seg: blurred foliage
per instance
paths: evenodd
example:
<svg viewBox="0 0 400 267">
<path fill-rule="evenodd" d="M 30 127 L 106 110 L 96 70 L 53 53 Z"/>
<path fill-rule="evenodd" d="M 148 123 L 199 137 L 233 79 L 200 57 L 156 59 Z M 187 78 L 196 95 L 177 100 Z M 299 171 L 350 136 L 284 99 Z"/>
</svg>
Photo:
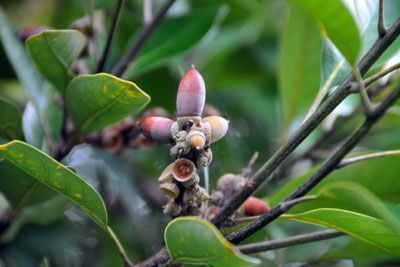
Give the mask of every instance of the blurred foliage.
<svg viewBox="0 0 400 267">
<path fill-rule="evenodd" d="M 217 108 L 221 115 L 230 120 L 230 127 L 226 137 L 213 146 L 213 162 L 210 168 L 211 188 L 215 188 L 217 178 L 227 172 L 240 173 L 256 150 L 260 155 L 253 168 L 260 167 L 300 124 L 321 88 L 326 88 L 327 93 L 335 88 L 351 70 L 334 39 L 328 39 L 336 29 L 335 20 L 330 20 L 331 13 L 318 14 L 319 23 L 306 12 L 318 12 L 309 7 L 300 7 L 304 1 L 289 4 L 283 0 L 177 0 L 168 13 L 164 21 L 139 54 L 137 60 L 123 76 L 133 82 L 152 98 L 146 109 L 162 106 L 174 117 L 176 92 L 182 75 L 193 63 L 203 76 L 207 87 L 207 103 Z M 76 146 L 61 162 L 77 171 L 75 176 L 86 180 L 103 198 L 108 212 L 109 226 L 113 228 L 133 262 L 139 262 L 151 256 L 164 246 L 163 232 L 170 219 L 163 215 L 161 206 L 167 202 L 158 190 L 157 178 L 170 160 L 168 148 L 164 146 L 138 147 L 118 155 L 92 144 Z M 19 181 L 23 175 L 0 157 L 0 218 L 12 216 L 11 225 L 0 237 L 0 266 L 37 266 L 47 258 L 51 266 L 124 266 L 113 240 L 107 233 L 95 225 L 83 211 L 59 198 L 45 186 L 35 189 L 45 193 L 31 195 L 21 213 L 15 218 L 11 208 L 17 200 L 6 195 L 14 189 L 21 195 L 26 188 L 11 188 L 6 180 L 13 176 Z M 62 129 L 63 107 L 59 104 L 60 96 L 52 85 L 35 69 L 22 42 L 6 37 L 14 33 L 5 26 L 7 16 L 15 30 L 30 26 L 47 26 L 57 29 L 68 29 L 75 20 L 85 15 L 84 0 L 2 0 L 0 15 L 0 102 L 12 106 L 6 119 L 0 106 L 0 145 L 10 141 L 9 136 L 3 136 L 3 124 L 9 116 L 17 116 L 16 132 L 6 132 L 10 135 L 21 136 L 19 124 L 22 120 L 23 140 L 47 153 L 51 153 L 50 145 L 60 139 L 67 129 Z M 317 202 L 306 203 L 297 207 L 304 221 L 310 221 L 310 217 L 328 220 L 333 209 L 342 209 L 337 214 L 351 214 L 356 221 L 367 214 L 382 219 L 389 218 L 398 223 L 398 198 L 386 195 L 396 189 L 398 156 L 371 161 L 369 165 L 357 164 L 334 173 L 334 181 L 347 178 L 363 188 L 357 195 L 341 191 L 336 193 L 347 201 L 338 203 L 320 196 Z M 310 166 L 323 160 L 363 120 L 359 100 L 357 96 L 346 99 L 293 154 L 302 157 L 315 143 L 319 144 L 317 156 L 291 161 L 280 170 L 268 186 L 258 191 L 257 195 L 271 199 L 275 204 L 310 174 Z M 281 264 L 312 262 L 326 266 L 342 266 L 348 258 L 361 267 L 376 260 L 393 259 L 392 254 L 354 238 L 348 236 L 337 239 L 256 254 L 264 266 L 275 266 Z M 111 53 L 104 70 L 109 72 L 139 34 L 143 18 L 143 0 L 125 0 Z M 334 14 L 346 23 L 353 20 L 358 29 L 362 46 L 359 58 L 365 54 L 377 38 L 377 0 L 349 1 L 339 6 L 329 3 L 339 10 L 346 7 L 350 11 L 344 16 Z M 360 145 L 359 150 L 383 150 L 400 148 L 399 134 L 400 130 L 399 106 L 397 104 Z M 243 243 L 282 238 L 319 229 L 322 227 L 286 220 L 278 220 Z M 93 0 L 94 9 L 102 11 L 106 32 L 110 23 L 115 0 Z M 399 61 L 399 38 L 376 64 L 371 72 L 380 70 L 386 63 Z M 400 1 L 385 0 L 386 25 L 393 23 L 399 17 Z M 389 216 L 366 211 L 361 204 L 380 198 Z M 383 87 L 393 88 L 399 81 L 399 75 L 395 73 L 372 87 L 377 90 Z M 338 37 L 348 44 L 357 31 L 350 26 L 348 35 Z M 102 33 L 95 44 L 99 52 L 104 47 L 106 36 Z M 352 61 L 357 55 L 360 46 L 356 43 L 351 45 Z M 375 187 L 373 181 L 378 175 L 387 187 Z M 82 60 L 88 66 L 89 72 L 93 72 L 93 58 Z M 154 11 L 162 6 L 166 0 L 153 0 Z M 119 117 L 109 119 L 96 130 L 116 121 Z M 76 116 L 81 116 L 80 109 L 84 103 L 74 108 Z M 382 90 L 375 99 L 381 99 L 389 90 Z M 321 25 L 329 29 L 327 35 L 321 34 Z M 388 233 L 395 234 L 398 229 L 385 229 Z M 299 46 L 304 41 L 312 42 L 310 46 Z M 385 243 L 385 239 L 378 236 L 379 242 Z M 354 228 L 363 226 L 354 222 Z M 312 216 L 306 218 L 312 208 Z M 18 112 L 23 111 L 22 119 Z M 380 188 L 388 189 L 381 193 Z M 306 28 L 308 22 L 312 27 Z"/>
</svg>

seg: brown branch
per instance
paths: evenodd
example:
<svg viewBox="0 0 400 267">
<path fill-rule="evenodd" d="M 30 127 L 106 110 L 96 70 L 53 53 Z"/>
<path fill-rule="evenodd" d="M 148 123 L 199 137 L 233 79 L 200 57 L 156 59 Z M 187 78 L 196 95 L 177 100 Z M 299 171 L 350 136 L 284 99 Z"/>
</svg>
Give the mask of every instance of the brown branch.
<svg viewBox="0 0 400 267">
<path fill-rule="evenodd" d="M 250 182 L 246 184 L 242 190 L 232 198 L 226 206 L 213 218 L 212 222 L 218 227 L 241 206 L 247 198 L 255 192 L 263 183 L 267 181 L 270 176 L 275 170 L 291 153 L 322 121 L 335 108 L 349 95 L 351 86 L 354 81 L 354 75 L 351 73 L 332 94 L 326 100 L 316 111 L 312 116 L 303 123 L 284 145 L 277 150 L 271 157 L 253 176 Z M 384 37 L 378 39 L 373 46 L 358 65 L 361 75 L 365 74 L 376 61 L 393 42 L 400 33 L 400 19 L 398 19 L 387 31 Z"/>
<path fill-rule="evenodd" d="M 112 74 L 119 77 L 123 74 L 132 62 L 136 57 L 154 31 L 159 26 L 168 10 L 176 0 L 168 0 L 164 6 L 158 12 L 153 20 L 149 25 L 144 27 L 140 34 L 129 50 L 123 55 L 116 65 L 112 71 Z"/>
<path fill-rule="evenodd" d="M 287 202 L 298 198 L 302 197 L 310 191 L 327 176 L 333 171 L 335 170 L 342 160 L 360 141 L 381 118 L 385 113 L 389 107 L 393 105 L 400 97 L 400 85 L 398 85 L 372 113 L 366 119 L 359 129 L 352 134 L 342 146 L 327 160 L 323 166 L 304 183 L 301 185 L 288 196 L 269 211 L 256 220 L 235 232 L 227 236 L 227 240 L 235 244 L 240 242 L 253 234 L 277 218 L 286 211 L 285 206 Z"/>
<path fill-rule="evenodd" d="M 102 72 L 104 68 L 106 62 L 111 49 L 111 48 L 115 34 L 115 30 L 116 30 L 119 17 L 121 10 L 122 5 L 124 0 L 117 0 L 113 11 L 112 18 L 110 26 L 108 33 L 106 44 L 104 50 L 100 59 L 97 66 L 96 73 Z"/>
</svg>

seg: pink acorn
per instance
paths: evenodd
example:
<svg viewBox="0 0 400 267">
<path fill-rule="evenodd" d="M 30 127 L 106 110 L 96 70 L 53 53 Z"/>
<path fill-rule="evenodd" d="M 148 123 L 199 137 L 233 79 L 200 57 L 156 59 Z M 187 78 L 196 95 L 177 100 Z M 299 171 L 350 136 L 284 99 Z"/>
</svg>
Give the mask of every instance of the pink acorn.
<svg viewBox="0 0 400 267">
<path fill-rule="evenodd" d="M 178 117 L 197 116 L 201 116 L 205 103 L 205 97 L 206 93 L 205 84 L 203 79 L 200 73 L 193 66 L 184 76 L 181 81 L 178 89 L 176 105 L 177 115 Z"/>
<path fill-rule="evenodd" d="M 261 215 L 265 213 L 270 210 L 270 208 L 268 204 L 262 200 L 258 198 L 254 197 L 250 197 L 244 202 L 243 207 L 244 205 L 244 211 L 245 215 L 250 216 L 256 216 Z"/>
<path fill-rule="evenodd" d="M 172 141 L 171 132 L 171 127 L 174 121 L 171 120 L 167 118 L 153 116 L 155 117 L 149 117 L 143 118 L 138 120 L 138 124 L 139 128 L 143 133 L 146 137 L 150 138 L 150 139 L 163 144 L 167 144 L 171 142 Z"/>
</svg>

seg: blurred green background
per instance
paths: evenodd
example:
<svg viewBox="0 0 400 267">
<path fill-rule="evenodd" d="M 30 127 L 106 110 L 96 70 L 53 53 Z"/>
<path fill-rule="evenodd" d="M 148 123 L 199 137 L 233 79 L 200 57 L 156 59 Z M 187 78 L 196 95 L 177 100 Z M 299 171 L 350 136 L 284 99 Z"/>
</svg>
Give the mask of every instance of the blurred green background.
<svg viewBox="0 0 400 267">
<path fill-rule="evenodd" d="M 212 146 L 214 156 L 210 171 L 212 189 L 218 177 L 227 172 L 238 173 L 244 168 L 255 151 L 260 155 L 255 167 L 260 166 L 287 137 L 288 132 L 281 132 L 284 128 L 281 110 L 278 79 L 281 34 L 288 11 L 286 2 L 278 0 L 177 0 L 168 13 L 165 21 L 150 40 L 124 78 L 132 81 L 151 96 L 152 100 L 148 108 L 160 106 L 174 114 L 177 88 L 183 74 L 193 63 L 203 76 L 207 87 L 206 103 L 216 107 L 222 115 L 230 121 L 230 128 L 225 138 Z M 64 162 L 73 167 L 99 191 L 105 200 L 110 216 L 110 224 L 115 230 L 133 261 L 138 262 L 154 254 L 163 246 L 163 231 L 169 220 L 162 212 L 156 178 L 170 162 L 168 147 L 159 146 L 135 149 L 122 156 L 115 156 L 97 147 L 81 145 L 68 155 Z M 0 243 L 0 266 L 36 266 L 47 257 L 53 266 L 122 266 L 122 261 L 112 241 L 78 207 L 70 206 L 59 217 L 41 220 L 48 213 L 56 213 L 60 206 L 34 206 L 32 212 L 7 234 L 7 242 Z M 48 26 L 58 29 L 67 29 L 74 20 L 85 15 L 85 1 L 73 0 L 1 0 L 1 7 L 17 29 L 30 26 Z M 105 71 L 110 72 L 113 66 L 134 40 L 142 26 L 143 16 L 143 0 L 125 0 L 114 44 Z M 308 245 L 281 251 L 263 253 L 259 255 L 266 265 L 271 264 L 306 261 L 336 249 L 342 254 L 350 238 L 344 237 L 331 242 Z M 0 95 L 16 103 L 23 111 L 28 97 L 15 74 L 2 47 L 0 47 Z M 392 114 L 395 119 L 384 121 L 381 125 L 363 145 L 371 149 L 400 148 L 400 141 L 395 137 L 400 129 L 396 115 Z M 265 235 L 275 238 L 319 228 L 291 222 L 278 222 L 247 241 L 265 240 Z M 115 0 L 94 0 L 94 7 L 103 13 L 106 33 L 109 25 Z M 256 193 L 260 196 L 266 196 L 281 184 L 284 179 L 275 179 L 273 183 Z M 322 134 L 321 126 L 296 153 L 303 151 Z M 285 176 L 297 174 L 306 170 L 310 161 L 291 172 L 282 172 Z M 288 133 L 303 119 L 304 109 L 289 128 Z M 166 1 L 153 0 L 153 9 L 157 10 Z M 357 97 L 347 103 L 351 110 L 359 104 Z M 350 132 L 359 121 L 346 127 L 344 132 Z M 99 47 L 104 46 L 105 35 L 99 39 Z M 387 132 L 378 131 L 387 127 L 392 129 L 387 138 Z M 315 94 L 305 96 L 311 104 Z"/>
</svg>

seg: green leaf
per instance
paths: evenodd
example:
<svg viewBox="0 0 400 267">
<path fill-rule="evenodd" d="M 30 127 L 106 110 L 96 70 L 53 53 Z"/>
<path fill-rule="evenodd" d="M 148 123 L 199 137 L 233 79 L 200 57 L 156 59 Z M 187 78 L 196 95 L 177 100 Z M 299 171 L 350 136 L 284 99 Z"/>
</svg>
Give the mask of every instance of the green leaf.
<svg viewBox="0 0 400 267">
<path fill-rule="evenodd" d="M 38 129 L 39 127 L 50 132 L 51 136 L 53 136 L 54 141 L 58 140 L 61 124 L 61 111 L 53 99 L 54 95 L 54 90 L 48 84 L 43 82 L 43 78 L 39 72 L 36 69 L 24 46 L 15 34 L 15 31 L 0 7 L 0 34 L 2 43 L 9 60 L 12 65 L 14 70 L 27 92 L 32 104 L 31 107 L 31 111 L 36 112 L 37 123 L 35 125 L 36 129 L 41 133 L 39 136 L 35 134 L 35 138 L 30 138 L 35 142 L 35 146 L 41 147 L 43 136 L 43 130 Z M 23 122 L 24 134 L 26 138 L 28 133 L 25 131 L 30 129 L 30 127 L 25 127 L 25 122 Z"/>
<path fill-rule="evenodd" d="M 298 214 L 290 215 L 285 215 L 286 218 L 327 226 L 348 234 L 356 238 L 373 245 L 393 254 L 400 255 L 400 236 L 399 232 L 394 230 L 388 223 L 373 217 L 350 211 L 338 209 L 326 208 L 322 208 Z"/>
<path fill-rule="evenodd" d="M 66 106 L 67 110 L 79 132 L 84 133 L 95 131 L 117 122 L 140 111 L 150 102 L 150 97 L 132 82 L 125 81 L 109 74 L 102 73 L 94 75 L 82 75 L 72 80 L 66 91 Z"/>
<path fill-rule="evenodd" d="M 290 6 L 288 20 L 284 29 L 280 50 L 280 66 L 279 73 L 280 93 L 283 111 L 284 120 L 286 126 L 295 117 L 306 110 L 312 103 L 319 90 L 320 85 L 321 73 L 322 39 L 317 23 L 310 18 L 303 10 L 299 9 L 294 6 Z"/>
<path fill-rule="evenodd" d="M 373 158 L 348 165 L 345 167 L 334 171 L 308 194 L 316 194 L 319 190 L 332 181 L 346 181 L 355 183 L 362 186 L 374 194 L 379 198 L 385 201 L 400 202 L 400 180 L 397 178 L 400 171 L 399 155 L 390 155 L 385 157 Z M 273 206 L 283 199 L 304 182 L 314 173 L 315 173 L 320 166 L 317 166 L 306 173 L 289 181 L 270 197 L 269 204 Z"/>
<path fill-rule="evenodd" d="M 252 266 L 260 264 L 259 260 L 254 258 L 249 257 L 242 254 L 236 249 L 234 245 L 226 241 L 215 226 L 208 221 L 194 217 L 188 216 L 190 217 L 180 217 L 170 222 L 166 228 L 164 236 L 167 248 L 171 257 L 171 262 L 178 262 L 190 264 L 206 264 L 214 266 Z"/>
<path fill-rule="evenodd" d="M 34 67 L 32 62 L 25 48 L 21 42 L 15 34 L 15 31 L 11 24 L 8 20 L 6 16 L 0 7 L 0 31 L 1 39 L 4 49 L 13 68 L 19 79 L 32 97 L 40 90 L 41 84 L 41 76 Z"/>
<path fill-rule="evenodd" d="M 0 136 L 8 140 L 17 139 L 21 137 L 22 130 L 21 123 L 21 112 L 16 106 L 0 96 Z"/>
<path fill-rule="evenodd" d="M 127 78 L 132 78 L 134 74 L 147 70 L 165 63 L 172 58 L 181 54 L 191 48 L 202 39 L 212 26 L 215 19 L 218 13 L 223 8 L 215 7 L 199 9 L 182 16 L 166 19 L 150 38 L 140 53 L 137 59 L 125 73 L 122 77 Z"/>
<path fill-rule="evenodd" d="M 351 65 L 355 65 L 361 48 L 361 41 L 359 32 L 356 24 L 351 14 L 344 4 L 339 0 L 322 1 L 318 0 L 291 0 L 300 6 L 320 23 L 324 29 L 327 35 L 350 63 Z"/>
<path fill-rule="evenodd" d="M 0 156 L 22 170 L 24 172 L 62 195 L 80 207 L 98 224 L 107 231 L 107 212 L 103 201 L 99 194 L 83 179 L 63 165 L 32 146 L 20 141 L 13 141 L 4 145 L 0 145 Z"/>
<path fill-rule="evenodd" d="M 65 211 L 67 207 L 69 202 L 66 198 L 59 196 L 55 197 L 42 203 L 32 206 L 26 208 L 21 211 L 7 230 L 2 236 L 1 240 L 4 242 L 9 242 L 13 240 L 18 233 L 26 224 L 30 224 L 47 225 L 55 221 L 62 216 Z"/>
<path fill-rule="evenodd" d="M 389 211 L 381 200 L 370 191 L 362 186 L 353 182 L 343 181 L 335 181 L 324 184 L 318 191 L 317 198 L 311 201 L 304 202 L 297 205 L 289 212 L 292 213 L 298 213 L 321 208 L 331 208 L 342 209 L 356 212 L 373 217 L 384 220 L 388 222 L 398 223 L 397 218 L 393 215 L 394 213 Z"/>
<path fill-rule="evenodd" d="M 8 161 L 4 160 L 0 164 L 0 171 L 1 175 L 0 184 L 0 191 L 2 191 L 6 197 L 16 213 L 20 211 L 24 207 L 35 205 L 42 202 L 47 200 L 55 196 L 55 192 L 25 172 Z"/>
<path fill-rule="evenodd" d="M 74 61 L 80 55 L 85 43 L 85 37 L 78 30 L 45 30 L 39 34 L 32 36 L 26 40 L 26 46 L 37 68 L 60 92 L 64 93 L 65 90 L 71 78 L 71 74 L 69 73 L 69 69 Z"/>
</svg>

